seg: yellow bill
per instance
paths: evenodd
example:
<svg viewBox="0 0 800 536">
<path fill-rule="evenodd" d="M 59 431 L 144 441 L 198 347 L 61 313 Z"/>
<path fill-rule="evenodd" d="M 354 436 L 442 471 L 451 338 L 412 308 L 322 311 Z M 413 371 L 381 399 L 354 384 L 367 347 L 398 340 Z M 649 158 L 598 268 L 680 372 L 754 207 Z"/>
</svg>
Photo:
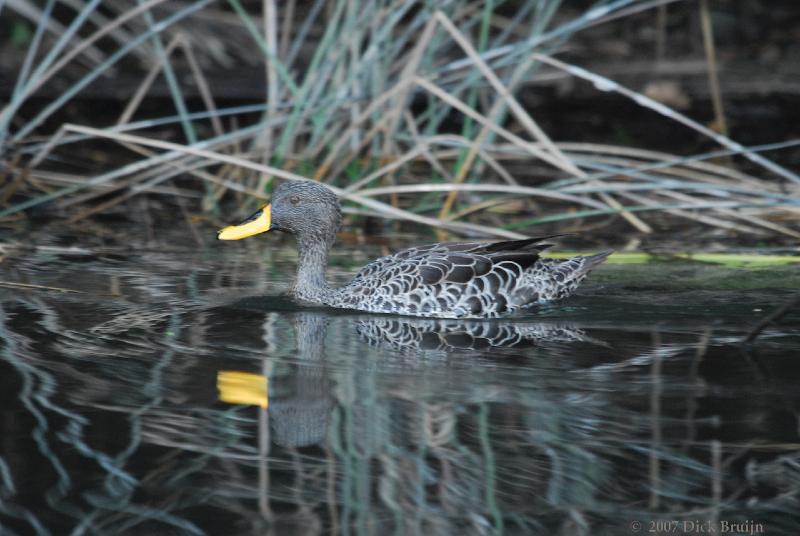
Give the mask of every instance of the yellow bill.
<svg viewBox="0 0 800 536">
<path fill-rule="evenodd" d="M 268 204 L 239 224 L 226 227 L 218 232 L 218 240 L 238 240 L 271 230 L 271 205 Z"/>
<path fill-rule="evenodd" d="M 263 408 L 267 408 L 269 403 L 268 396 L 268 378 L 263 375 L 252 373 L 237 371 L 218 371 L 217 376 L 217 387 L 220 401 L 232 404 L 253 405 L 259 406 Z"/>
</svg>

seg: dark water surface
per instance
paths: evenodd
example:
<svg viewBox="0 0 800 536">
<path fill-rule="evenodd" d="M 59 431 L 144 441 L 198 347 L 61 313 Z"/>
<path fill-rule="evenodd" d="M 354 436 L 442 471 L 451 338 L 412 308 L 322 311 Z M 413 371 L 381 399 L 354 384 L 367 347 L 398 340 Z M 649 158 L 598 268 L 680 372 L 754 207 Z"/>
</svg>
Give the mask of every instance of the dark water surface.
<svg viewBox="0 0 800 536">
<path fill-rule="evenodd" d="M 739 343 L 758 320 L 789 299 L 800 285 L 797 266 L 747 271 L 691 263 L 601 267 L 576 296 L 560 304 L 503 321 L 438 321 L 299 308 L 279 296 L 289 283 L 295 262 L 292 251 L 267 250 L 270 239 L 196 247 L 187 235 L 139 246 L 139 239 L 82 241 L 42 234 L 26 244 L 6 242 L 0 267 L 0 522 L 2 534 L 210 534 L 214 535 L 399 534 L 699 534 L 703 533 L 800 535 L 800 372 L 800 314 L 795 311 L 764 332 L 752 346 Z M 340 249 L 330 275 L 340 281 L 381 251 Z M 19 284 L 71 289 L 23 288 Z"/>
</svg>

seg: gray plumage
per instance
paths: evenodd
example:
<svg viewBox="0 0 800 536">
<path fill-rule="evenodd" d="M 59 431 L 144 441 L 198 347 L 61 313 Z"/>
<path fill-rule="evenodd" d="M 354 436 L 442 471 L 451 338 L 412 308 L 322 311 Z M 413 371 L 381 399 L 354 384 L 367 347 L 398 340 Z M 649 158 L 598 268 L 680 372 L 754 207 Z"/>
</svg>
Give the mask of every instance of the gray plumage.
<svg viewBox="0 0 800 536">
<path fill-rule="evenodd" d="M 587 257 L 578 256 L 567 260 L 543 259 L 539 254 L 552 245 L 543 242 L 549 237 L 486 243 L 435 244 L 412 248 L 375 260 L 358 272 L 351 282 L 339 289 L 330 288 L 324 277 L 328 256 L 342 221 L 339 202 L 335 194 L 325 186 L 311 181 L 284 182 L 275 190 L 271 204 L 272 229 L 287 231 L 295 235 L 298 241 L 299 257 L 297 278 L 290 294 L 301 302 L 374 312 L 441 318 L 492 318 L 540 303 L 569 296 L 591 270 L 606 259 L 610 251 Z"/>
</svg>

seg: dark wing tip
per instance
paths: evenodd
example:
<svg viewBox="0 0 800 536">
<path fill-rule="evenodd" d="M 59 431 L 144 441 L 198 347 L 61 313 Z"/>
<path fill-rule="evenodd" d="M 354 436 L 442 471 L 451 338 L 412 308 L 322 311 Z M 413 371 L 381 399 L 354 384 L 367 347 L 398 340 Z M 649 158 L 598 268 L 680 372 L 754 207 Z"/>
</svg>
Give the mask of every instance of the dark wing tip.
<svg viewBox="0 0 800 536">
<path fill-rule="evenodd" d="M 518 251 L 528 249 L 535 249 L 539 251 L 543 250 L 552 245 L 543 243 L 541 242 L 554 238 L 569 236 L 569 234 L 558 234 L 554 235 L 550 235 L 525 239 L 494 242 L 482 245 L 473 252 L 483 252 L 490 253 L 504 251 Z"/>
<path fill-rule="evenodd" d="M 591 256 L 587 257 L 587 259 L 593 262 L 598 263 L 605 261 L 609 256 L 616 252 L 612 249 L 608 249 L 595 254 Z"/>
<path fill-rule="evenodd" d="M 605 250 L 590 256 L 584 257 L 585 262 L 581 270 L 585 273 L 594 268 L 605 261 L 611 254 L 615 253 L 615 250 L 609 249 L 610 250 Z"/>
</svg>

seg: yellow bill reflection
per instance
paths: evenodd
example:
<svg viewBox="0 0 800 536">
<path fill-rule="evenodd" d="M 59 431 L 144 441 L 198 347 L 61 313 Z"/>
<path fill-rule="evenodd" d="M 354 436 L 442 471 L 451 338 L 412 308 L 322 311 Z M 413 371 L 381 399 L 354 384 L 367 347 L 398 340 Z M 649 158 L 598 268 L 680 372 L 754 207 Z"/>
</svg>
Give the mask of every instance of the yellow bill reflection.
<svg viewBox="0 0 800 536">
<path fill-rule="evenodd" d="M 217 382 L 218 396 L 220 401 L 232 404 L 257 405 L 265 409 L 267 408 L 269 403 L 268 396 L 268 378 L 264 375 L 246 372 L 236 371 L 218 371 L 217 376 Z"/>
</svg>

